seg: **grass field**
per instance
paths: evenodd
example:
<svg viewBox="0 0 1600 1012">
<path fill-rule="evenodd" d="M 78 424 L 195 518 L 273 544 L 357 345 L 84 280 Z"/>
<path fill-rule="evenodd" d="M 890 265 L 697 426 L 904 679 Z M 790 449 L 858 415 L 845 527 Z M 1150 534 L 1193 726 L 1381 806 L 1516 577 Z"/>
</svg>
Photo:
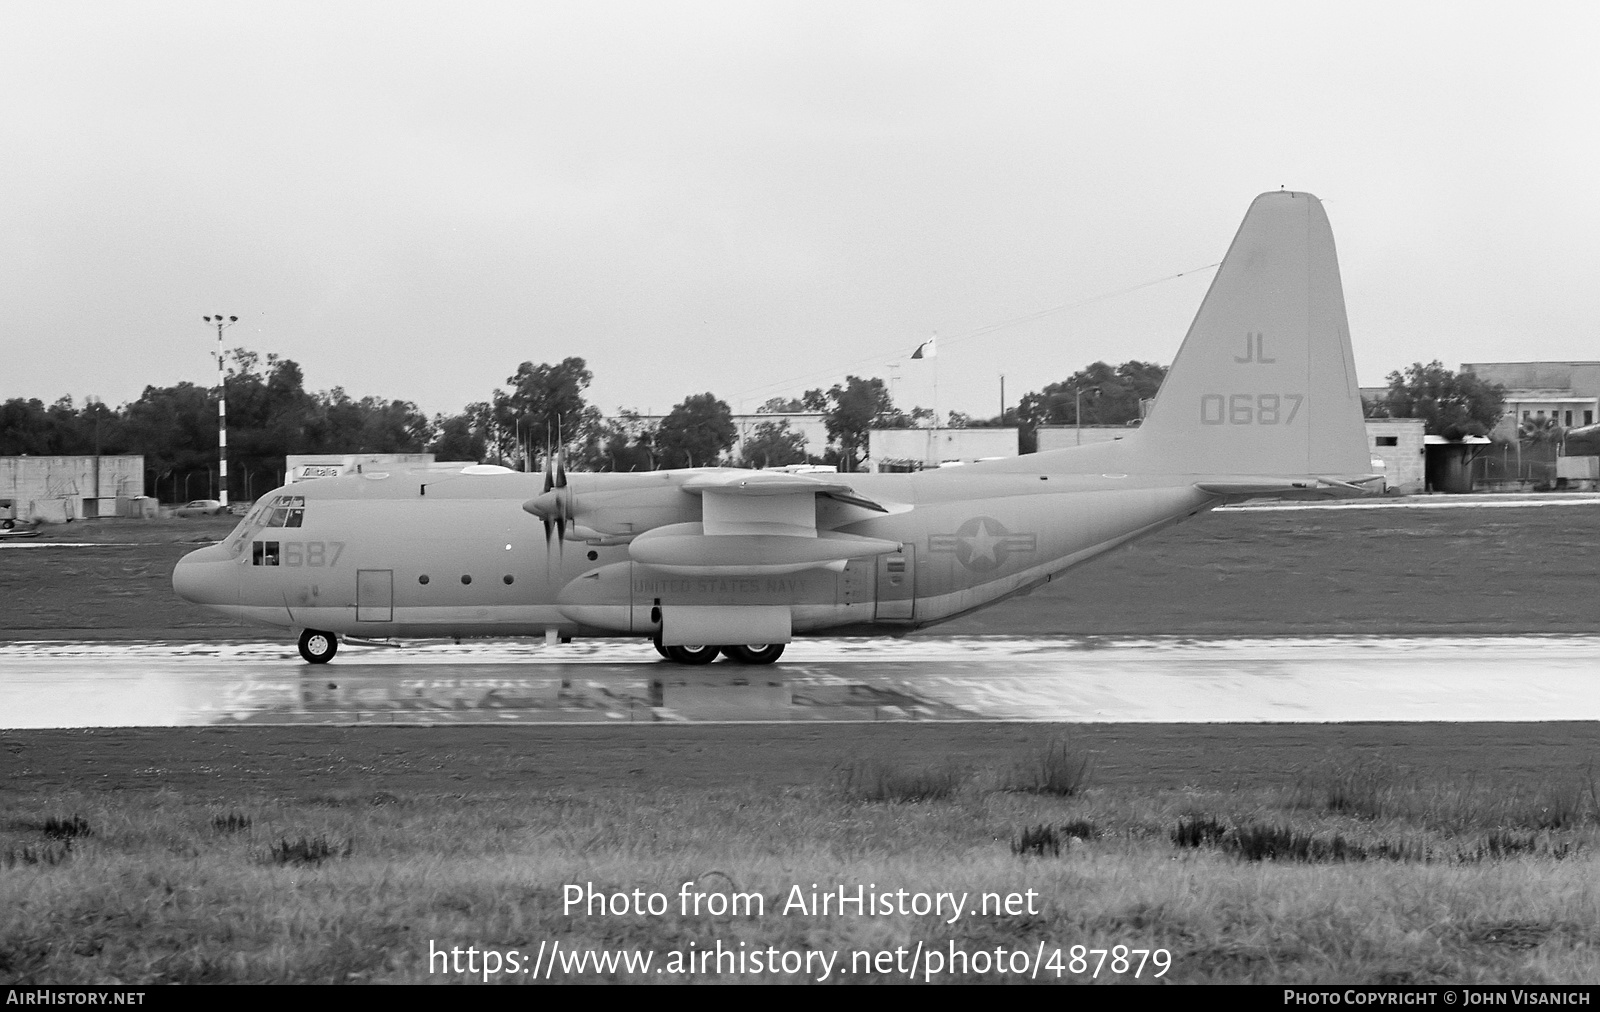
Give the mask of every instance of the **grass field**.
<svg viewBox="0 0 1600 1012">
<path fill-rule="evenodd" d="M 1131 982 L 1132 971 L 1072 972 L 1072 946 L 1163 950 L 1137 979 L 1173 982 L 1584 982 L 1600 978 L 1600 889 L 1593 781 L 1583 755 L 1596 744 L 1591 725 L 1520 726 L 1162 727 L 970 725 L 776 728 L 545 728 L 172 730 L 8 733 L 0 743 L 9 772 L 0 788 L 0 980 L 33 982 L 422 981 L 482 979 L 429 966 L 430 945 L 533 955 L 544 942 L 576 951 L 652 952 L 653 971 L 556 969 L 552 980 L 818 979 L 821 962 L 802 972 L 660 972 L 676 952 L 769 950 L 836 956 L 828 981 L 905 981 L 903 972 L 864 973 L 876 953 L 914 950 L 1046 953 L 1042 980 Z M 792 906 L 797 884 L 803 898 L 843 887 L 1014 899 L 1011 912 L 859 915 Z M 592 886 L 600 894 L 660 892 L 667 914 L 565 909 L 566 886 Z M 762 911 L 711 912 L 712 894 L 761 896 Z M 935 980 L 1005 979 L 991 964 L 931 976 Z M 679 905 L 685 882 L 708 906 L 685 915 Z M 501 973 L 499 982 L 530 982 L 531 974 Z"/>
</svg>

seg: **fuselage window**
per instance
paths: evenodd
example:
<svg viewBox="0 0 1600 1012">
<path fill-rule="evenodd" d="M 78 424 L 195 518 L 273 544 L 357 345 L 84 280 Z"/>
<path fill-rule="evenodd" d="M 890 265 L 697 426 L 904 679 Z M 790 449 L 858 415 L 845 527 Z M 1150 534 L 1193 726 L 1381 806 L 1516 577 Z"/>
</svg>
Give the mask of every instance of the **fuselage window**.
<svg viewBox="0 0 1600 1012">
<path fill-rule="evenodd" d="M 513 584 L 514 580 L 513 576 L 508 574 L 503 577 L 503 582 L 507 585 Z"/>
<path fill-rule="evenodd" d="M 276 566 L 280 565 L 279 542 L 275 541 L 254 541 L 252 548 L 252 565 Z"/>
<path fill-rule="evenodd" d="M 469 585 L 472 581 L 472 577 L 469 575 L 463 575 L 461 578 L 461 583 L 464 585 Z"/>
<path fill-rule="evenodd" d="M 419 576 L 418 580 L 419 584 L 423 585 L 427 585 L 430 579 L 428 575 L 424 574 Z"/>
</svg>

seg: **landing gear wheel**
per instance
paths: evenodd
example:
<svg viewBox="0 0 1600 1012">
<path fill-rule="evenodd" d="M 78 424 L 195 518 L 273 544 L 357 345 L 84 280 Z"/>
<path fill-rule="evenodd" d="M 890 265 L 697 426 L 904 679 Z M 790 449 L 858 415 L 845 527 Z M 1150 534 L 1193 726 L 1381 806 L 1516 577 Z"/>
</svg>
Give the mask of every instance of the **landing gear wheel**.
<svg viewBox="0 0 1600 1012">
<path fill-rule="evenodd" d="M 715 646 L 701 645 L 682 645 L 678 646 L 664 646 L 664 652 L 668 659 L 680 664 L 691 665 L 702 665 L 710 663 L 718 654 L 719 648 Z"/>
<path fill-rule="evenodd" d="M 0 522 L 0 529 L 10 530 L 15 528 L 15 523 L 13 519 L 8 518 Z"/>
<path fill-rule="evenodd" d="M 338 641 L 334 634 L 317 630 L 305 629 L 299 639 L 299 653 L 308 663 L 317 664 L 327 663 L 337 653 Z"/>
<path fill-rule="evenodd" d="M 778 660 L 784 651 L 786 644 L 758 644 L 722 646 L 720 651 L 731 660 L 737 663 L 759 665 L 770 664 Z"/>
</svg>

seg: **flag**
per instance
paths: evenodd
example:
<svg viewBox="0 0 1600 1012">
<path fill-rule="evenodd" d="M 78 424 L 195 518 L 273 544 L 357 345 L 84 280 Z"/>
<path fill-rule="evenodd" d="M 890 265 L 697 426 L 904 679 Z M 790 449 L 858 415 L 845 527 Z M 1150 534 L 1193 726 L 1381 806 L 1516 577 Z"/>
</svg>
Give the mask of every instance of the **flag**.
<svg viewBox="0 0 1600 1012">
<path fill-rule="evenodd" d="M 912 359 L 931 359 L 936 357 L 936 335 L 918 346 L 911 356 Z"/>
</svg>

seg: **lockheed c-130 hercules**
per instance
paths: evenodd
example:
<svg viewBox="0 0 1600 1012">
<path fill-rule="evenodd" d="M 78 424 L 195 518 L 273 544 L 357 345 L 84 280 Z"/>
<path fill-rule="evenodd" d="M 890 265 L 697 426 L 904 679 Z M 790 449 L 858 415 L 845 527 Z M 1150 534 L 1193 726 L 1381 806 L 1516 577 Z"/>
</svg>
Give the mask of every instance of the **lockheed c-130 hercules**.
<svg viewBox="0 0 1600 1012">
<path fill-rule="evenodd" d="M 312 664 L 330 660 L 341 637 L 649 637 L 669 660 L 695 665 L 724 655 L 740 663 L 771 663 L 796 635 L 896 634 L 938 623 L 1037 587 L 1077 564 L 1221 504 L 1253 497 L 1351 497 L 1382 491 L 1367 445 L 1333 239 L 1321 202 L 1307 193 L 1279 191 L 1257 196 L 1225 256 L 1144 423 L 1118 440 L 911 474 L 802 474 L 713 467 L 638 473 L 569 473 L 559 463 L 538 475 L 478 464 L 456 472 L 398 470 L 319 479 L 265 495 L 225 542 L 187 554 L 172 576 L 178 595 L 244 621 L 299 630 L 300 652 Z"/>
</svg>

